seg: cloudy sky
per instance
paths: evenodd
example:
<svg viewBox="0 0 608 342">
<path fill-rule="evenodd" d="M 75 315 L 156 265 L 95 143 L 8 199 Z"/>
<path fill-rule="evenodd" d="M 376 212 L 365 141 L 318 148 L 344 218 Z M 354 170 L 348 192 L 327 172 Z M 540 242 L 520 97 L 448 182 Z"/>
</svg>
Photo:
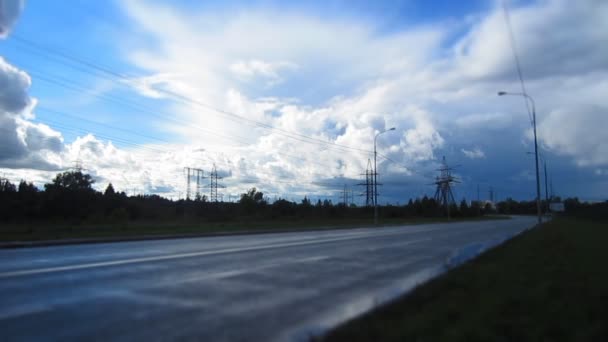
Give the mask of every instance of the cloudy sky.
<svg viewBox="0 0 608 342">
<path fill-rule="evenodd" d="M 215 163 L 226 187 L 220 190 L 226 201 L 254 185 L 271 198 L 340 198 L 344 185 L 354 190 L 355 200 L 361 204 L 361 178 L 372 155 L 374 134 L 390 127 L 397 129 L 378 137 L 378 166 L 381 202 L 404 203 L 408 198 L 434 194 L 432 183 L 444 155 L 461 182 L 455 187 L 456 198 L 488 197 L 490 187 L 498 198 L 532 199 L 535 194 L 531 122 L 523 97 L 495 95 L 500 90 L 521 92 L 502 1 L 311 1 L 301 5 L 291 1 L 189 1 L 130 0 L 112 1 L 38 1 L 0 0 L 0 175 L 15 181 L 26 179 L 40 186 L 78 161 L 96 179 L 99 190 L 112 182 L 117 189 L 131 193 L 154 193 L 173 198 L 183 197 L 186 190 L 185 166 L 209 171 Z M 605 201 L 608 189 L 608 2 L 601 0 L 511 1 L 507 5 L 527 90 L 536 102 L 539 144 L 556 195 Z"/>
</svg>

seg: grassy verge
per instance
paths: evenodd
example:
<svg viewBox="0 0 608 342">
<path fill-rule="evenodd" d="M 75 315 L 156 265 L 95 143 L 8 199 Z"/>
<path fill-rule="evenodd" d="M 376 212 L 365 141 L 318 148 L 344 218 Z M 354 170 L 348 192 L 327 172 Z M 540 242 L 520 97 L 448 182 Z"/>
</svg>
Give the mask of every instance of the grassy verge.
<svg viewBox="0 0 608 342">
<path fill-rule="evenodd" d="M 597 222 L 560 218 L 544 225 L 540 228 L 529 231 L 467 263 L 423 285 L 396 301 L 340 326 L 321 340 L 327 341 L 608 341 L 608 270 L 605 263 L 608 258 L 608 222 Z"/>
<path fill-rule="evenodd" d="M 139 222 L 108 224 L 70 224 L 48 223 L 14 224 L 0 224 L 0 241 L 8 242 L 15 241 L 33 241 L 66 239 L 97 238 L 130 237 L 162 235 L 209 234 L 220 233 L 235 233 L 240 232 L 300 230 L 352 228 L 373 226 L 373 220 L 355 219 L 337 219 L 312 220 L 308 219 L 253 221 L 207 222 L 195 224 L 191 223 L 167 222 L 163 223 L 155 222 Z M 408 219 L 388 219 L 380 221 L 381 226 L 405 225 L 444 222 L 448 220 L 441 218 L 410 218 Z M 501 216 L 487 216 L 483 217 L 452 219 L 452 221 L 472 220 L 505 219 Z"/>
</svg>

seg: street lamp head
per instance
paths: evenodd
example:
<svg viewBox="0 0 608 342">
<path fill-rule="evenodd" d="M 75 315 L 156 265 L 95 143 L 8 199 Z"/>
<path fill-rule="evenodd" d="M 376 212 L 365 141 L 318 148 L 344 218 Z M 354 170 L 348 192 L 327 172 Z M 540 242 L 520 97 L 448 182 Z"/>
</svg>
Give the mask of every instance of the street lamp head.
<svg viewBox="0 0 608 342">
<path fill-rule="evenodd" d="M 500 91 L 496 94 L 498 94 L 498 96 L 502 96 L 507 95 L 507 92 L 505 91 Z"/>
<path fill-rule="evenodd" d="M 397 128 L 393 127 L 389 129 L 387 130 L 389 131 L 393 131 Z"/>
</svg>

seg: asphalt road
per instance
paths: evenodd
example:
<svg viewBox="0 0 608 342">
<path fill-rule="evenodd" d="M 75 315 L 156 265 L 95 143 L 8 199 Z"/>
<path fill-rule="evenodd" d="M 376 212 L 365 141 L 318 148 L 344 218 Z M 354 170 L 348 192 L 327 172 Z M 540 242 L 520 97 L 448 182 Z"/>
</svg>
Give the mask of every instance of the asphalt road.
<svg viewBox="0 0 608 342">
<path fill-rule="evenodd" d="M 486 221 L 446 224 L 432 224 L 398 227 L 234 236 L 44 247 L 0 251 L 0 341 L 42 340 L 122 340 L 273 341 L 306 340 L 310 334 L 319 332 L 397 295 L 441 271 L 445 261 L 454 251 L 472 243 L 490 240 L 519 232 L 534 225 L 534 217 L 518 217 L 511 220 Z"/>
</svg>

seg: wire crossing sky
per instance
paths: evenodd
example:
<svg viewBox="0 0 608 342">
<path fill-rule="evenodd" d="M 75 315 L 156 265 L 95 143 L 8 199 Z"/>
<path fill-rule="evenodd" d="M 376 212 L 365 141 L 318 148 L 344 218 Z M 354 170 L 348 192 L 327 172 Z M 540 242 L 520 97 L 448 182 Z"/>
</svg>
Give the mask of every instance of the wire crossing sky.
<svg viewBox="0 0 608 342">
<path fill-rule="evenodd" d="M 501 2 L 475 1 L 314 1 L 301 4 L 278 1 L 227 1 L 209 2 L 141 0 L 95 2 L 81 1 L 47 2 L 0 0 L 0 175 L 15 181 L 27 179 L 40 186 L 78 161 L 92 174 L 100 190 L 111 182 L 117 190 L 177 198 L 186 196 L 185 166 L 210 171 L 215 163 L 225 188 L 220 190 L 227 199 L 255 186 L 271 198 L 340 200 L 344 187 L 357 189 L 372 155 L 374 134 L 394 126 L 397 130 L 378 138 L 379 203 L 404 203 L 410 198 L 433 194 L 432 182 L 443 155 L 451 165 L 460 165 L 453 173 L 462 181 L 453 189 L 456 199 L 475 199 L 480 187 L 482 200 L 492 187 L 500 198 L 531 199 L 535 197 L 532 135 L 527 110 L 518 98 L 498 98 L 497 91 L 518 91 L 521 86 L 510 43 L 514 39 L 527 90 L 536 99 L 539 143 L 556 196 L 605 201 L 608 188 L 608 109 L 603 99 L 608 92 L 608 3 L 600 0 L 508 1 L 510 34 Z"/>
</svg>

